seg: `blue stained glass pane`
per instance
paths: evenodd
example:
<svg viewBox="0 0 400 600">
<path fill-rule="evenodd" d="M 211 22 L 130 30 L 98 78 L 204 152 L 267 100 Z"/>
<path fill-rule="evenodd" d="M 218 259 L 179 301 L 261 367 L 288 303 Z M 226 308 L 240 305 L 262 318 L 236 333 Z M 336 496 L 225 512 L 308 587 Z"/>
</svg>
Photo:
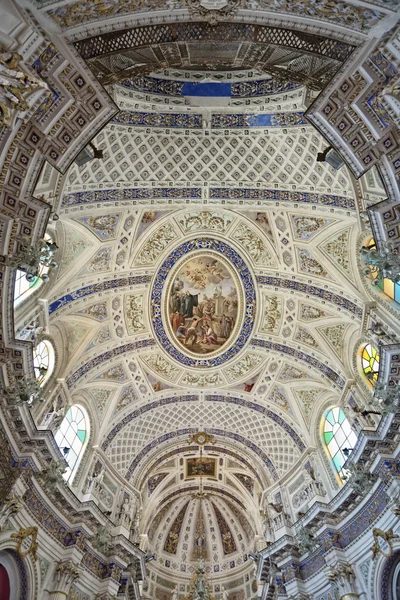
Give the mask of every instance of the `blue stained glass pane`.
<svg viewBox="0 0 400 600">
<path fill-rule="evenodd" d="M 340 409 L 339 414 L 338 421 L 341 425 L 345 419 L 346 418 L 342 409 Z"/>
<path fill-rule="evenodd" d="M 397 303 L 400 303 L 400 284 L 398 283 L 396 283 L 395 286 L 395 298 L 394 298 Z"/>
<path fill-rule="evenodd" d="M 336 470 L 339 472 L 344 464 L 342 460 L 341 455 L 340 453 L 337 453 L 333 460 Z"/>
<path fill-rule="evenodd" d="M 332 410 L 330 410 L 326 415 L 325 417 L 328 422 L 332 425 L 333 425 L 335 421 Z"/>
</svg>

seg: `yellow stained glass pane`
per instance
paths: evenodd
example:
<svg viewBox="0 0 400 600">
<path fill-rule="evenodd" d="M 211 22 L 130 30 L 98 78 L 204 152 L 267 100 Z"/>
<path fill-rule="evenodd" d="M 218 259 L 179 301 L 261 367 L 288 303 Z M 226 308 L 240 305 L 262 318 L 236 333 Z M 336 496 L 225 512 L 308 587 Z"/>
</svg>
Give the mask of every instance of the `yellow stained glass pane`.
<svg viewBox="0 0 400 600">
<path fill-rule="evenodd" d="M 384 285 L 383 289 L 384 293 L 388 295 L 389 297 L 394 299 L 394 282 L 391 280 L 387 278 L 385 278 L 384 281 Z"/>
</svg>

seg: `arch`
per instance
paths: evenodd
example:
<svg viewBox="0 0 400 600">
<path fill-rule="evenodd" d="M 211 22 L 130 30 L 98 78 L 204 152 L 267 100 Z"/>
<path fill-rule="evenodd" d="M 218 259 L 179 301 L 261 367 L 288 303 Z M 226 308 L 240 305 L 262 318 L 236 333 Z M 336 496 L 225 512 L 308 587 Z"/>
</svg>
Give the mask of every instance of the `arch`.
<svg viewBox="0 0 400 600">
<path fill-rule="evenodd" d="M 345 448 L 351 450 L 355 447 L 357 441 L 357 437 L 355 433 L 352 429 L 350 423 L 341 407 L 336 406 L 328 409 L 324 414 L 321 425 L 323 441 L 324 446 L 330 460 L 333 465 L 334 469 L 341 481 L 343 480 L 342 468 L 346 461 L 347 457 L 344 452 Z"/>
<path fill-rule="evenodd" d="M 18 555 L 15 550 L 9 548 L 0 550 L 0 566 L 2 567 L 0 575 L 0 600 L 8 600 L 4 589 L 3 588 L 3 583 L 8 583 L 9 600 L 28 600 L 28 597 L 34 597 L 29 594 L 32 583 L 28 574 L 23 560 Z"/>
<path fill-rule="evenodd" d="M 379 374 L 379 366 L 380 358 L 378 350 L 370 343 L 366 343 L 361 349 L 361 361 L 362 371 L 365 378 L 372 386 L 377 382 Z"/>
<path fill-rule="evenodd" d="M 374 594 L 381 600 L 397 600 L 399 597 L 398 593 L 400 586 L 400 548 L 397 548 L 394 552 L 391 557 L 381 560 L 374 580 L 377 587 L 376 592 L 377 592 L 379 588 L 379 593 Z"/>
<path fill-rule="evenodd" d="M 277 481 L 279 476 L 275 466 L 263 450 L 251 441 L 240 435 L 219 429 L 207 428 L 204 432 L 214 435 L 220 436 L 229 439 L 234 439 L 242 444 L 257 455 L 265 465 L 273 481 Z M 184 436 L 192 435 L 196 433 L 196 429 L 181 429 L 176 431 L 172 431 L 161 436 L 154 440 L 140 451 L 131 462 L 129 467 L 124 476 L 124 477 L 129 482 L 133 475 L 135 470 L 143 458 L 155 447 L 168 440 L 175 439 Z"/>
<path fill-rule="evenodd" d="M 81 405 L 75 404 L 68 409 L 60 426 L 55 435 L 55 440 L 65 459 L 68 465 L 67 469 L 63 477 L 67 481 L 71 483 L 81 460 L 88 442 L 90 433 L 89 419 L 86 411 Z"/>
<path fill-rule="evenodd" d="M 41 340 L 33 350 L 33 362 L 35 375 L 41 386 L 49 379 L 54 370 L 55 364 L 55 352 L 53 344 L 47 339 Z"/>
<path fill-rule="evenodd" d="M 8 572 L 4 565 L 0 563 L 0 600 L 10 600 L 10 580 Z"/>
</svg>

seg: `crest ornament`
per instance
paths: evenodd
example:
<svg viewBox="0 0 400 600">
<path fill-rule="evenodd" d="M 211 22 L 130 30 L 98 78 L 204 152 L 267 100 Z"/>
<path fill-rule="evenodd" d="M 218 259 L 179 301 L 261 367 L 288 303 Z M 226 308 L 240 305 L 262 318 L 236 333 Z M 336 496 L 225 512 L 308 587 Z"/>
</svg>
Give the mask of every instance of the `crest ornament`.
<svg viewBox="0 0 400 600">
<path fill-rule="evenodd" d="M 378 528 L 374 528 L 372 532 L 373 533 L 374 543 L 371 549 L 373 556 L 373 560 L 380 554 L 387 558 L 391 557 L 393 553 L 393 544 L 392 540 L 400 537 L 393 533 L 393 529 L 391 529 L 384 531 Z M 389 548 L 385 553 L 379 541 L 379 538 L 388 544 Z"/>
<path fill-rule="evenodd" d="M 17 547 L 17 552 L 20 557 L 24 558 L 30 554 L 32 554 L 33 559 L 37 561 L 37 556 L 38 544 L 37 539 L 38 527 L 31 527 L 24 529 L 22 528 L 16 533 L 11 534 L 11 538 L 18 540 Z M 22 545 L 26 538 L 31 538 L 30 546 L 25 550 L 22 549 Z"/>
<path fill-rule="evenodd" d="M 209 443 L 214 445 L 216 440 L 215 440 L 214 436 L 208 434 L 202 431 L 197 433 L 190 436 L 189 437 L 187 441 L 188 444 L 196 444 L 202 446 Z"/>
<path fill-rule="evenodd" d="M 186 0 L 188 8 L 193 17 L 205 19 L 210 25 L 216 25 L 218 22 L 226 20 L 234 16 L 242 4 L 242 0 Z"/>
</svg>

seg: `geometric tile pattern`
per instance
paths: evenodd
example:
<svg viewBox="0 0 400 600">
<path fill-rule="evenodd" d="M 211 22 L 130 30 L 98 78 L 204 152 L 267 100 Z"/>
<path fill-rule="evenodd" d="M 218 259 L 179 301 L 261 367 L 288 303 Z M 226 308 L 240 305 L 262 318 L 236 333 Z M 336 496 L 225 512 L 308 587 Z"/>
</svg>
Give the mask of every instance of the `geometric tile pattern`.
<svg viewBox="0 0 400 600">
<path fill-rule="evenodd" d="M 87 184 L 100 184 L 109 188 L 116 182 L 122 183 L 155 181 L 194 182 L 240 182 L 295 185 L 302 190 L 326 191 L 329 187 L 333 193 L 341 194 L 351 188 L 345 171 L 335 171 L 326 163 L 316 163 L 315 157 L 326 143 L 309 126 L 305 132 L 295 130 L 289 135 L 279 132 L 246 135 L 240 131 L 230 135 L 212 132 L 206 137 L 203 132 L 191 132 L 190 136 L 173 132 L 168 135 L 154 131 L 149 132 L 136 128 L 130 134 L 125 127 L 109 126 L 95 138 L 95 144 L 104 151 L 104 160 L 94 160 L 80 168 L 74 165 L 70 169 L 65 192 L 74 191 Z"/>
</svg>

